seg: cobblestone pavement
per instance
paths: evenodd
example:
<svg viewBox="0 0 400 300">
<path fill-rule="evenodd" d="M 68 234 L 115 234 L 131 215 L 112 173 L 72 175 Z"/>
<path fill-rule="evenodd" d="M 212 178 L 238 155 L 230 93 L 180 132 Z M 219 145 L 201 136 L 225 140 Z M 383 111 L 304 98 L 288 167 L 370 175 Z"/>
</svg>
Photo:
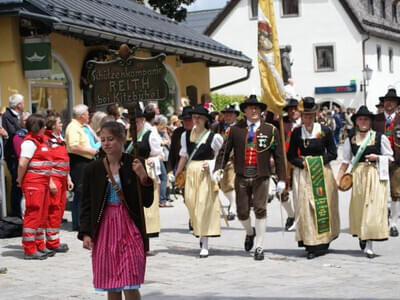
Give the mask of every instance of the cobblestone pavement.
<svg viewBox="0 0 400 300">
<path fill-rule="evenodd" d="M 343 299 L 400 299 L 400 238 L 390 238 L 387 242 L 374 243 L 374 249 L 379 257 L 369 260 L 360 251 L 357 240 L 348 234 L 348 215 L 349 193 L 340 193 L 341 234 L 337 240 L 332 243 L 328 255 L 307 261 L 303 248 L 298 248 L 294 238 L 294 232 L 281 232 L 280 203 L 275 199 L 268 207 L 268 227 L 265 236 L 265 261 L 254 261 L 251 253 L 247 253 L 242 249 L 245 234 L 237 220 L 233 221 L 228 229 L 222 221 L 222 234 L 220 238 L 210 239 L 210 256 L 206 259 L 199 259 L 199 241 L 188 232 L 188 217 L 186 209 L 181 200 L 174 201 L 175 208 L 161 208 L 162 230 L 159 238 L 151 239 L 151 248 L 157 254 L 148 258 L 145 282 L 141 289 L 143 299 L 195 299 L 214 299 L 218 300 L 233 299 Z M 68 243 L 71 249 L 68 253 L 57 255 L 44 261 L 24 261 L 20 238 L 6 239 L 0 240 L 0 265 L 8 268 L 7 274 L 0 274 L 0 299 L 106 299 L 105 293 L 95 293 L 92 283 L 90 252 L 82 248 L 81 242 L 76 239 L 76 232 L 71 232 L 69 222 L 61 233 L 63 242 Z"/>
</svg>

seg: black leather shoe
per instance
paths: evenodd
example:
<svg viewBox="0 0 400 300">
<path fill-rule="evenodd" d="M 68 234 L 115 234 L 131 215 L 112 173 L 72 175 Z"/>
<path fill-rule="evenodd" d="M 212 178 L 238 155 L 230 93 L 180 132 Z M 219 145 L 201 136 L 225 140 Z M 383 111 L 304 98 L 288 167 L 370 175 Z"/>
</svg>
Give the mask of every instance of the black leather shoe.
<svg viewBox="0 0 400 300">
<path fill-rule="evenodd" d="M 255 251 L 254 258 L 254 260 L 264 260 L 264 253 L 262 248 L 261 247 L 257 247 Z"/>
<path fill-rule="evenodd" d="M 62 253 L 68 252 L 69 250 L 69 249 L 68 245 L 63 243 L 64 244 L 60 244 L 60 246 L 56 248 L 48 248 L 51 250 L 55 252 Z"/>
<path fill-rule="evenodd" d="M 244 246 L 245 250 L 246 251 L 248 252 L 249 251 L 253 248 L 255 235 L 256 235 L 254 226 L 253 229 L 253 235 L 249 236 L 250 235 L 246 235 Z"/>
<path fill-rule="evenodd" d="M 44 254 L 48 257 L 52 257 L 57 253 L 53 250 L 51 250 L 47 248 L 45 248 L 43 249 L 38 251 Z"/>
<path fill-rule="evenodd" d="M 394 226 L 393 225 L 390 229 L 390 236 L 393 237 L 397 237 L 399 234 L 398 229 Z"/>
<path fill-rule="evenodd" d="M 286 221 L 285 228 L 286 231 L 289 231 L 294 224 L 295 219 L 293 218 L 288 217 Z"/>
<path fill-rule="evenodd" d="M 317 256 L 315 252 L 308 252 L 307 255 L 307 259 L 313 259 Z"/>
<path fill-rule="evenodd" d="M 364 250 L 366 246 L 366 240 L 359 240 L 359 245 L 361 250 Z"/>
<path fill-rule="evenodd" d="M 235 219 L 235 214 L 234 214 L 230 212 L 229 212 L 227 216 L 227 220 L 231 221 Z"/>
<path fill-rule="evenodd" d="M 24 258 L 26 260 L 42 260 L 47 259 L 48 256 L 42 252 L 38 251 L 37 252 L 29 255 L 26 255 L 25 253 Z"/>
</svg>

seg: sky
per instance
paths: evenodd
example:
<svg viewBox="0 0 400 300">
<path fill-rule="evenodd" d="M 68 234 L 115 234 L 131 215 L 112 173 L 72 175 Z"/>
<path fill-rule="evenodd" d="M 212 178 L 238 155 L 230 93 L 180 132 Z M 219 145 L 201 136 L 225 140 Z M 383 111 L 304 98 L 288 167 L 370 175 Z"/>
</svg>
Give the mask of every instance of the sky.
<svg viewBox="0 0 400 300">
<path fill-rule="evenodd" d="M 196 0 L 193 4 L 188 7 L 188 10 L 191 11 L 203 10 L 208 9 L 212 9 L 221 8 L 225 6 L 226 2 L 228 2 L 228 0 Z"/>
</svg>

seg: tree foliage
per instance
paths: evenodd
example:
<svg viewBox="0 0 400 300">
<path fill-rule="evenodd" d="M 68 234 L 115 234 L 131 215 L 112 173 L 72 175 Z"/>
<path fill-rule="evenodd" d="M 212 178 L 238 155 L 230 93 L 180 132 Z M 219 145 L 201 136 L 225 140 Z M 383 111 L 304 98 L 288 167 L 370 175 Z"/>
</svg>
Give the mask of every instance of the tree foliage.
<svg viewBox="0 0 400 300">
<path fill-rule="evenodd" d="M 245 95 L 227 95 L 215 93 L 211 93 L 211 101 L 213 104 L 214 108 L 218 111 L 220 111 L 227 106 L 227 105 L 235 102 L 239 104 L 242 103 L 245 98 Z"/>
<path fill-rule="evenodd" d="M 181 6 L 184 5 L 182 4 L 188 5 L 192 4 L 195 0 L 148 0 L 147 3 L 155 10 L 159 10 L 160 13 L 167 16 L 172 19 L 174 19 L 178 22 L 184 21 L 186 18 L 187 13 L 187 9 Z M 142 4 L 144 4 L 144 0 L 135 0 L 138 2 Z"/>
</svg>

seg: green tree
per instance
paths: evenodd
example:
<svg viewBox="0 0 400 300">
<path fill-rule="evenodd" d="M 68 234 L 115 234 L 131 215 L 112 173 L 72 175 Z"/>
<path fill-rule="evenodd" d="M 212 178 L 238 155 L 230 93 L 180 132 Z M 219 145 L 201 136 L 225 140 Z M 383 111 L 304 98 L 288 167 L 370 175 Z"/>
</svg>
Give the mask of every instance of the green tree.
<svg viewBox="0 0 400 300">
<path fill-rule="evenodd" d="M 160 13 L 167 16 L 172 19 L 174 19 L 178 22 L 184 21 L 186 18 L 187 13 L 187 9 L 181 6 L 184 4 L 185 5 L 189 5 L 196 1 L 194 0 L 148 0 L 147 3 L 155 10 L 159 10 Z M 144 0 L 135 0 L 138 2 L 142 4 L 144 4 Z"/>
<path fill-rule="evenodd" d="M 215 109 L 219 111 L 226 107 L 227 105 L 235 102 L 239 104 L 244 101 L 245 96 L 243 95 L 227 95 L 215 93 L 211 93 L 211 102 L 212 102 Z"/>
</svg>

